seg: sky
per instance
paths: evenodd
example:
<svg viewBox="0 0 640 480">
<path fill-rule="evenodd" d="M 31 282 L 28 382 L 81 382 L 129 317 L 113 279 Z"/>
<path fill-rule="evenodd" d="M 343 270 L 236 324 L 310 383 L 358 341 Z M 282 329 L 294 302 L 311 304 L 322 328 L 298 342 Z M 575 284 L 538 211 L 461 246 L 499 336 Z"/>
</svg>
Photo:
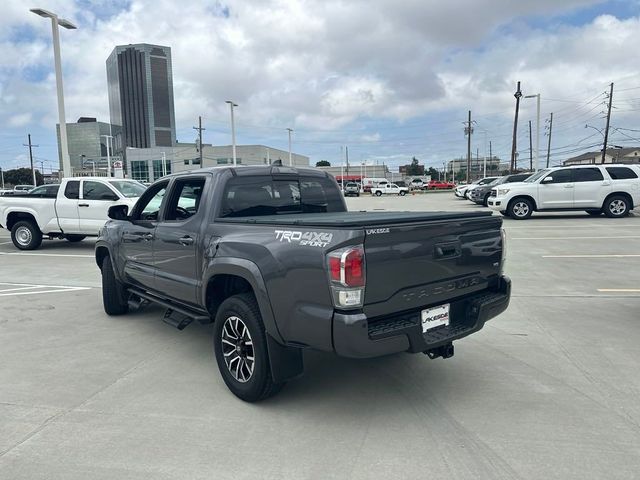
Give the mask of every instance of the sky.
<svg viewBox="0 0 640 480">
<path fill-rule="evenodd" d="M 177 138 L 182 142 L 195 141 L 198 115 L 203 116 L 204 142 L 223 146 L 231 143 L 228 98 L 235 102 L 237 144 L 263 144 L 287 150 L 287 128 L 293 128 L 293 150 L 315 161 L 344 162 L 345 145 L 348 149 L 350 164 L 384 163 L 393 170 L 416 157 L 425 165 L 441 168 L 445 161 L 466 156 L 467 143 L 462 125 L 471 109 L 474 128 L 472 151 L 481 157 L 491 152 L 508 162 L 511 150 L 516 84 L 520 80 L 524 95 L 541 95 L 540 157 L 546 157 L 549 114 L 554 113 L 551 146 L 551 165 L 580 153 L 601 149 L 610 82 L 614 82 L 610 145 L 640 146 L 640 56 L 637 39 L 640 28 L 640 0 L 549 0 L 328 0 L 194 1 L 150 0 L 42 0 L 38 1 L 3 0 L 0 35 L 0 169 L 28 166 L 27 133 L 33 137 L 36 164 L 47 172 L 58 165 L 55 129 L 57 114 L 50 21 L 29 12 L 29 8 L 42 7 L 76 23 L 78 30 L 60 30 L 67 123 L 85 115 L 109 122 L 105 60 L 116 45 L 148 42 L 172 47 Z M 533 145 L 536 137 L 536 99 L 522 99 L 517 139 L 519 163 L 529 163 L 529 121 L 533 122 Z"/>
</svg>

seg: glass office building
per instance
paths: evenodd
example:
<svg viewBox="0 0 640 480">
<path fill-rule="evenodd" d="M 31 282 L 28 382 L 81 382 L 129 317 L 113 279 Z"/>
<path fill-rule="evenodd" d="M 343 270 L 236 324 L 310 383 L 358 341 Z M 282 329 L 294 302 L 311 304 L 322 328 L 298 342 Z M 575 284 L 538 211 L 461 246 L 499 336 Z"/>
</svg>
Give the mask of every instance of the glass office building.
<svg viewBox="0 0 640 480">
<path fill-rule="evenodd" d="M 108 137 L 103 136 L 115 135 L 118 129 L 111 129 L 109 123 L 99 122 L 96 118 L 88 117 L 80 117 L 76 123 L 66 123 L 69 156 L 72 169 L 76 173 L 82 170 L 90 171 L 94 169 L 94 164 L 96 169 L 106 169 L 108 163 L 107 150 L 107 145 Z M 56 124 L 56 129 L 58 141 L 58 152 L 60 164 L 60 169 L 62 169 L 62 165 L 60 145 L 60 135 L 59 124 Z M 110 148 L 111 161 L 117 161 L 122 158 L 114 152 L 112 144 Z"/>
<path fill-rule="evenodd" d="M 110 116 L 112 125 L 121 126 L 121 132 L 115 139 L 115 148 L 117 152 L 125 151 L 127 147 L 143 148 L 170 147 L 175 144 L 176 139 L 171 54 L 170 47 L 146 44 L 116 46 L 106 61 Z"/>
</svg>

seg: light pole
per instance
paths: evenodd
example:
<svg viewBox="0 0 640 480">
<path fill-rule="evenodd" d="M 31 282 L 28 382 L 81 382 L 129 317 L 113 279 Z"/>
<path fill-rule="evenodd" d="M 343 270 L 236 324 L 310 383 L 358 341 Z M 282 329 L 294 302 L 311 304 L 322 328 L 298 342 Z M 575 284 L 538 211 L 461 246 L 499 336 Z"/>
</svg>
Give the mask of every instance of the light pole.
<svg viewBox="0 0 640 480">
<path fill-rule="evenodd" d="M 289 152 L 288 150 L 289 156 L 289 166 L 292 166 L 292 144 L 291 135 L 293 131 L 293 129 L 289 128 L 285 129 L 288 131 L 288 140 Z"/>
<path fill-rule="evenodd" d="M 107 159 L 108 165 L 107 176 L 109 177 L 113 176 L 111 174 L 111 168 L 110 147 L 110 143 L 112 138 L 113 140 L 113 136 L 109 135 L 100 135 L 101 138 L 104 137 L 106 141 L 107 153 Z"/>
<path fill-rule="evenodd" d="M 166 154 L 163 150 L 162 155 L 162 174 L 164 178 L 167 174 Z"/>
<path fill-rule="evenodd" d="M 61 19 L 55 14 L 43 9 L 36 8 L 29 10 L 42 17 L 51 18 L 54 56 L 54 62 L 56 77 L 57 97 L 60 132 L 60 139 L 63 173 L 63 177 L 67 177 L 71 176 L 71 166 L 68 149 L 64 102 L 62 72 L 60 52 L 59 25 L 67 29 L 76 29 L 76 25 L 65 19 Z"/>
<path fill-rule="evenodd" d="M 232 135 L 232 147 L 233 165 L 235 166 L 237 165 L 236 160 L 236 141 L 235 134 L 234 111 L 234 107 L 239 106 L 230 100 L 227 100 L 228 101 L 224 102 L 230 105 L 231 131 Z"/>
<path fill-rule="evenodd" d="M 540 94 L 539 94 L 525 96 L 524 98 L 537 98 L 537 103 L 536 126 L 536 139 L 535 156 L 536 160 L 535 165 L 535 171 L 537 172 L 539 168 L 539 153 L 540 131 Z"/>
</svg>

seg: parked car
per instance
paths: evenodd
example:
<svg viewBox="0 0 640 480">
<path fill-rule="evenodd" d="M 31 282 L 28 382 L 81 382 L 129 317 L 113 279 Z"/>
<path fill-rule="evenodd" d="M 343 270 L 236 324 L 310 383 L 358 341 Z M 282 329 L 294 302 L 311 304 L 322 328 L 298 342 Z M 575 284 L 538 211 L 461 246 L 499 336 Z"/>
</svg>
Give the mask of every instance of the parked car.
<svg viewBox="0 0 640 480">
<path fill-rule="evenodd" d="M 471 191 L 468 199 L 479 205 L 488 206 L 488 201 L 492 191 L 493 187 L 503 184 L 521 182 L 532 175 L 531 173 L 523 173 L 519 174 L 515 174 L 499 177 L 489 184 L 479 186 Z"/>
<path fill-rule="evenodd" d="M 13 192 L 16 193 L 23 193 L 28 192 L 33 189 L 36 188 L 32 185 L 16 185 L 15 187 L 14 185 Z"/>
<path fill-rule="evenodd" d="M 462 183 L 462 182 L 457 184 L 456 188 L 454 190 L 454 195 L 459 198 L 465 198 L 465 193 L 467 189 L 472 184 Z"/>
<path fill-rule="evenodd" d="M 370 192 L 373 187 L 377 186 L 382 183 L 388 183 L 388 181 L 384 178 L 367 177 L 362 179 L 362 188 L 364 192 Z"/>
<path fill-rule="evenodd" d="M 492 182 L 499 177 L 495 176 L 491 177 L 486 177 L 479 180 L 478 181 L 471 184 L 465 189 L 464 194 L 464 198 L 470 199 L 469 194 L 476 188 L 480 186 L 486 185 Z"/>
<path fill-rule="evenodd" d="M 36 195 L 8 196 L 0 198 L 0 226 L 10 230 L 12 242 L 19 250 L 36 250 L 41 244 L 43 237 L 67 239 L 72 242 L 82 241 L 86 236 L 96 236 L 108 219 L 107 212 L 111 205 L 127 205 L 132 207 L 139 196 L 145 191 L 145 187 L 136 181 L 124 179 L 107 179 L 103 177 L 64 178 L 55 198 Z"/>
<path fill-rule="evenodd" d="M 42 185 L 35 188 L 27 192 L 25 196 L 33 197 L 46 198 L 56 198 L 57 194 L 61 184 L 48 184 L 46 185 Z"/>
<path fill-rule="evenodd" d="M 360 188 L 358 184 L 354 182 L 350 182 L 345 184 L 344 188 L 344 192 L 343 192 L 345 196 L 349 196 L 354 195 L 359 197 L 360 193 Z"/>
<path fill-rule="evenodd" d="M 412 190 L 420 190 L 424 189 L 425 185 L 424 181 L 422 179 L 418 178 L 413 178 L 415 179 L 412 179 L 408 187 Z"/>
<path fill-rule="evenodd" d="M 387 183 L 381 186 L 373 187 L 371 193 L 376 196 L 380 196 L 384 194 L 393 194 L 402 196 L 406 195 L 410 190 L 406 187 L 401 187 L 396 184 Z"/>
<path fill-rule="evenodd" d="M 397 186 L 402 187 L 408 187 L 405 181 L 398 181 L 394 182 Z"/>
<path fill-rule="evenodd" d="M 640 167 L 636 165 L 617 165 L 585 165 L 547 169 L 541 170 L 520 183 L 513 183 L 494 187 L 495 196 L 490 196 L 488 203 L 489 207 L 515 219 L 528 219 L 534 211 L 571 211 L 582 210 L 591 215 L 599 215 L 603 213 L 608 217 L 617 218 L 626 216 L 640 202 Z"/>
<path fill-rule="evenodd" d="M 213 349 L 221 377 L 233 394 L 245 401 L 258 401 L 277 393 L 288 380 L 303 373 L 303 349 L 311 348 L 353 358 L 376 357 L 400 352 L 423 353 L 432 358 L 453 356 L 453 341 L 479 331 L 486 321 L 506 310 L 510 300 L 510 280 L 501 274 L 505 250 L 501 218 L 482 212 L 349 212 L 336 182 L 328 175 L 315 169 L 266 166 L 204 168 L 170 175 L 152 184 L 131 210 L 126 204 L 110 207 L 109 218 L 96 243 L 95 260 L 101 271 L 104 311 L 109 315 L 122 315 L 133 306 L 152 302 L 165 308 L 164 321 L 181 330 L 192 322 L 213 323 Z M 180 207 L 184 194 L 197 199 L 188 210 Z"/>
<path fill-rule="evenodd" d="M 430 190 L 447 189 L 453 189 L 456 187 L 455 183 L 435 180 L 431 180 L 426 184 L 426 189 Z"/>
</svg>

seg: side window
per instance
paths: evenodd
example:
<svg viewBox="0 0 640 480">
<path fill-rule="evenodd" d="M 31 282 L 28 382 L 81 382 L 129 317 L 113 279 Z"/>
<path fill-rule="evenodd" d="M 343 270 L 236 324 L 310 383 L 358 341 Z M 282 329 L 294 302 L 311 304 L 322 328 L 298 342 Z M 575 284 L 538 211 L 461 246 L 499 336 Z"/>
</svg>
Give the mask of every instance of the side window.
<svg viewBox="0 0 640 480">
<path fill-rule="evenodd" d="M 630 179 L 638 178 L 637 174 L 631 169 L 627 167 L 606 167 L 607 171 L 613 180 Z"/>
<path fill-rule="evenodd" d="M 562 169 L 560 170 L 552 171 L 546 176 L 554 179 L 550 182 L 545 182 L 548 183 L 556 184 L 559 183 L 568 183 L 573 181 L 572 178 L 573 177 L 572 173 L 572 169 Z"/>
<path fill-rule="evenodd" d="M 599 168 L 594 167 L 592 168 L 579 168 L 574 170 L 574 182 L 579 182 L 602 181 L 604 178 Z"/>
<path fill-rule="evenodd" d="M 132 217 L 139 220 L 156 221 L 158 217 L 163 198 L 165 194 L 168 182 L 162 182 L 162 183 L 154 185 L 147 190 L 136 204 Z"/>
<path fill-rule="evenodd" d="M 169 203 L 166 210 L 164 217 L 166 221 L 177 220 L 184 220 L 196 214 L 199 208 L 205 182 L 205 178 L 189 178 L 184 180 L 176 180 L 173 187 Z"/>
<path fill-rule="evenodd" d="M 119 197 L 108 187 L 104 184 L 100 182 L 93 181 L 89 181 L 85 180 L 83 183 L 83 200 L 94 200 L 113 201 L 118 200 Z"/>
<path fill-rule="evenodd" d="M 79 193 L 80 181 L 69 181 L 66 186 L 65 188 L 65 192 L 64 194 L 66 198 L 71 199 L 79 199 Z"/>
</svg>

